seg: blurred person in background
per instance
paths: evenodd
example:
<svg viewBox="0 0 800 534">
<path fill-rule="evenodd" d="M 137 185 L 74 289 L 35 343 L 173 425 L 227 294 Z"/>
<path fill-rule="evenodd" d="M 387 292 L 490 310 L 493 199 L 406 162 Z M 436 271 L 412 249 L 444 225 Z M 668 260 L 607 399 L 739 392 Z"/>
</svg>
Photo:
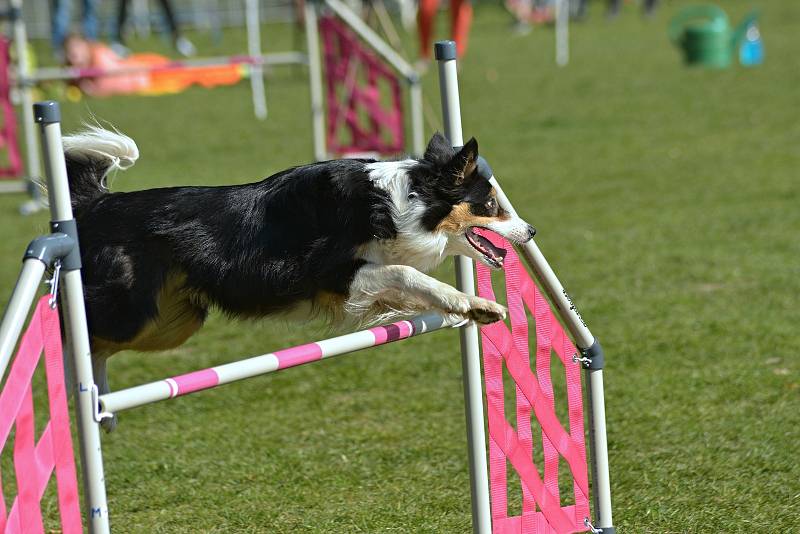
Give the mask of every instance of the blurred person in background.
<svg viewBox="0 0 800 534">
<path fill-rule="evenodd" d="M 614 18 L 619 14 L 623 0 L 607 0 L 607 16 L 610 18 Z M 657 6 L 658 0 L 642 0 L 643 8 L 645 15 L 650 16 L 654 13 Z M 578 5 L 576 11 L 576 17 L 580 19 L 586 15 L 586 9 L 588 0 L 578 0 Z"/>
<path fill-rule="evenodd" d="M 172 42 L 176 50 L 184 57 L 190 57 L 196 55 L 196 49 L 192 42 L 181 34 L 170 0 L 159 0 L 167 26 L 172 38 Z M 112 39 L 112 47 L 119 55 L 125 55 L 128 51 L 124 44 L 124 30 L 127 18 L 129 0 L 120 0 L 118 16 L 117 21 L 116 32 Z"/>
<path fill-rule="evenodd" d="M 168 57 L 149 52 L 130 54 L 125 57 L 120 56 L 106 44 L 96 41 L 90 41 L 77 34 L 71 34 L 65 39 L 64 46 L 66 63 L 70 66 L 85 69 L 97 69 L 109 73 L 97 72 L 76 80 L 75 85 L 82 93 L 96 97 L 104 97 L 121 94 L 157 95 L 178 93 L 196 85 L 209 88 L 219 86 L 237 84 L 247 72 L 243 65 L 233 64 L 190 66 L 172 62 Z"/>
<path fill-rule="evenodd" d="M 607 15 L 610 17 L 615 17 L 618 15 L 621 8 L 622 0 L 608 0 L 608 8 Z M 652 15 L 654 12 L 657 4 L 657 0 L 643 0 L 643 7 L 644 13 L 648 16 Z"/>
<path fill-rule="evenodd" d="M 513 28 L 514 32 L 519 35 L 524 35 L 530 33 L 532 25 L 546 24 L 554 21 L 555 12 L 555 0 L 505 0 L 505 8 L 514 16 L 515 22 Z"/>
<path fill-rule="evenodd" d="M 422 70 L 426 70 L 432 55 L 432 36 L 434 20 L 439 8 L 439 0 L 419 0 L 418 18 L 420 45 L 420 61 L 417 66 Z M 463 57 L 467 48 L 467 42 L 473 14 L 473 8 L 470 0 L 450 0 L 451 20 L 451 37 L 456 43 L 458 57 Z"/>
<path fill-rule="evenodd" d="M 59 62 L 63 62 L 64 58 L 64 42 L 69 32 L 71 20 L 71 0 L 51 0 L 51 41 L 54 55 Z M 82 0 L 82 33 L 89 40 L 93 41 L 97 39 L 98 35 L 98 25 L 96 7 L 96 0 Z"/>
</svg>

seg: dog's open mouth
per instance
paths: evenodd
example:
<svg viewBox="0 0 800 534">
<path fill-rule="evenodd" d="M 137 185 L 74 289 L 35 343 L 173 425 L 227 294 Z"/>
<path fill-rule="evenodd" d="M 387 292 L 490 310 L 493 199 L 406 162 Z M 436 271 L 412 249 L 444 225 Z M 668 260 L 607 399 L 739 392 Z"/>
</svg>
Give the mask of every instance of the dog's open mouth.
<svg viewBox="0 0 800 534">
<path fill-rule="evenodd" d="M 465 233 L 465 237 L 472 247 L 482 254 L 486 261 L 495 268 L 502 268 L 504 259 L 507 253 L 505 249 L 497 247 L 486 238 L 475 232 L 476 227 L 469 227 Z"/>
</svg>

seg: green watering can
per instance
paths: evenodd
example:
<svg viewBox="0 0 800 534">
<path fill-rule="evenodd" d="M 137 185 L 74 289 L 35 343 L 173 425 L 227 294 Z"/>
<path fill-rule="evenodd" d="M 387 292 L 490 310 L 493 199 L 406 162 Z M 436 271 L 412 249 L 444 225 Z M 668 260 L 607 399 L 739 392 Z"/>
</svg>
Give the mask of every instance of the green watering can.
<svg viewBox="0 0 800 534">
<path fill-rule="evenodd" d="M 671 22 L 668 31 L 670 40 L 683 50 L 685 62 L 690 65 L 700 65 L 716 68 L 725 68 L 730 66 L 735 53 L 747 31 L 747 28 L 757 20 L 759 14 L 755 11 L 751 12 L 735 29 L 731 29 L 727 14 L 720 7 L 713 5 L 699 5 L 686 8 L 677 14 Z"/>
</svg>

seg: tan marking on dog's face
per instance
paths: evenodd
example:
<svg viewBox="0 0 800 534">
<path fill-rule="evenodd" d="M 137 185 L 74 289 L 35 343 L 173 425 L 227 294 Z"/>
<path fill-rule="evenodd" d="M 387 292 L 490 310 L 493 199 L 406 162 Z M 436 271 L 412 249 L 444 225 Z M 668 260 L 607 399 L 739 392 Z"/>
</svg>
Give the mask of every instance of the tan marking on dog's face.
<svg viewBox="0 0 800 534">
<path fill-rule="evenodd" d="M 185 289 L 185 273 L 174 273 L 169 276 L 160 291 L 157 302 L 158 314 L 156 318 L 148 322 L 131 340 L 120 342 L 94 337 L 92 341 L 92 350 L 98 352 L 115 353 L 123 350 L 148 351 L 166 350 L 180 346 L 203 325 L 207 308 L 205 296 Z"/>
<path fill-rule="evenodd" d="M 496 217 L 481 216 L 473 213 L 469 203 L 464 202 L 454 206 L 450 213 L 436 226 L 435 231 L 446 232 L 454 234 L 464 232 L 467 228 L 475 226 L 482 227 L 494 222 L 506 220 L 510 217 L 508 213 L 502 212 Z"/>
</svg>

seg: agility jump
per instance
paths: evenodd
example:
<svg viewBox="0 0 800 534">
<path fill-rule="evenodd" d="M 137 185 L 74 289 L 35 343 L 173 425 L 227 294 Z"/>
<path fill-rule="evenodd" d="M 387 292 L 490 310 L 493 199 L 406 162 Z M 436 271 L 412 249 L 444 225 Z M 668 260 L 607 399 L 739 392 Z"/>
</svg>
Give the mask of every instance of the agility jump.
<svg viewBox="0 0 800 534">
<path fill-rule="evenodd" d="M 606 444 L 601 349 L 533 240 L 519 249 L 576 344 L 569 341 L 543 297 L 513 255 L 509 257 L 508 286 L 520 290 L 508 297 L 512 329 L 508 333 L 502 321 L 485 328 L 483 341 L 487 383 L 492 468 L 491 501 L 482 397 L 478 328 L 473 322 L 460 326 L 474 531 L 483 534 L 587 531 L 613 533 Z M 26 251 L 23 268 L 0 327 L 0 377 L 4 373 L 45 270 L 53 265 L 52 300 L 60 296 L 68 345 L 73 356 L 77 385 L 75 392 L 85 494 L 85 519 L 91 532 L 106 533 L 110 529 L 99 426 L 107 411 L 122 410 L 371 346 L 397 341 L 443 328 L 445 321 L 438 313 L 309 344 L 100 396 L 94 382 L 81 278 L 77 230 L 71 209 L 57 103 L 37 103 L 34 115 L 41 126 L 48 182 L 53 233 L 33 241 Z M 454 42 L 439 42 L 436 46 L 446 136 L 455 147 L 462 144 Z M 566 433 L 553 412 L 552 385 L 540 365 L 539 352 L 546 352 L 548 362 L 551 348 L 556 352 L 567 373 L 570 409 L 570 433 Z M 505 425 L 496 382 L 498 366 L 505 362 L 515 379 L 524 400 L 520 414 L 529 418 L 527 429 L 520 425 L 517 436 Z M 506 459 L 517 469 L 523 484 L 523 515 L 512 519 L 505 516 L 505 475 L 494 468 L 498 461 L 505 465 Z M 590 518 L 580 395 L 579 368 L 586 370 L 590 412 L 589 416 L 594 510 Z M 562 507 L 552 485 L 560 454 L 570 466 L 575 486 L 575 505 Z M 520 334 L 527 328 L 522 302 L 535 317 L 537 332 L 537 376 L 532 375 Z M 531 446 L 530 412 L 542 428 L 545 457 L 544 482 L 528 453 Z M 458 290 L 474 295 L 475 277 L 471 258 L 456 257 Z M 509 213 L 514 211 L 484 160 L 479 171 L 495 184 L 499 202 Z M 25 496 L 27 515 L 35 530 L 38 500 Z M 485 270 L 479 272 L 479 285 L 483 296 L 493 293 Z M 15 444 L 23 458 L 34 445 Z M 10 385 L 16 389 L 29 387 L 19 383 Z"/>
</svg>

